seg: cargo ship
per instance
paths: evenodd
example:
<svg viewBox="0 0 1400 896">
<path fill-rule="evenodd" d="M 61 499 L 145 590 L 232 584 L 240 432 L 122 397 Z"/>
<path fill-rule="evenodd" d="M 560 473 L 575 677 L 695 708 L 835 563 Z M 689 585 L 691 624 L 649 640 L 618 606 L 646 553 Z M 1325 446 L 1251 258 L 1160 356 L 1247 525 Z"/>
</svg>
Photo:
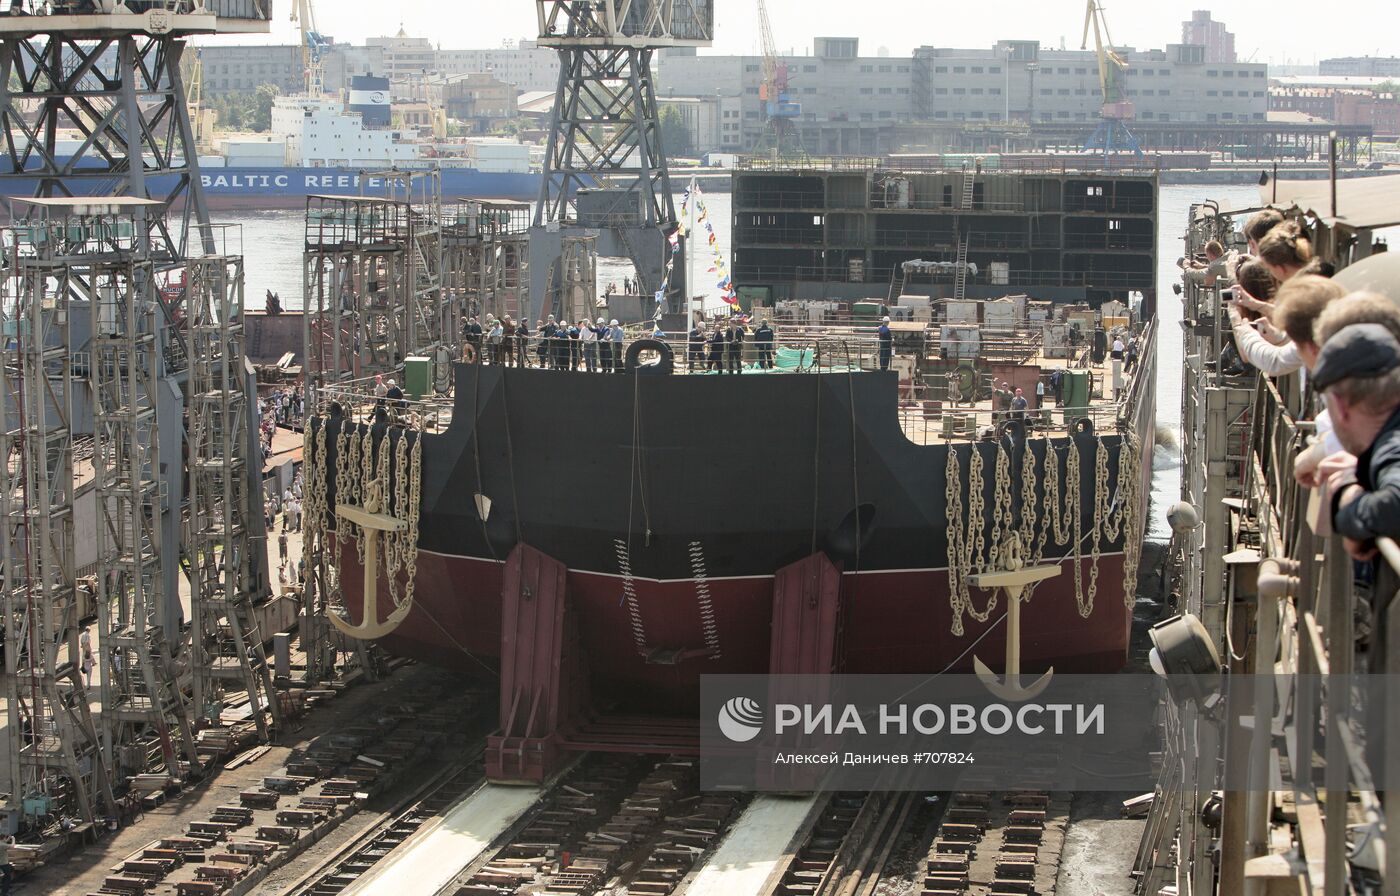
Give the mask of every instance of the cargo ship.
<svg viewBox="0 0 1400 896">
<path fill-rule="evenodd" d="M 502 727 L 493 747 L 493 775 L 534 778 L 560 749 L 681 749 L 696 707 L 700 675 L 723 673 L 928 673 L 1002 667 L 1012 650 L 1031 673 L 1112 671 L 1125 664 L 1151 469 L 1155 379 L 1154 252 L 1156 185 L 1153 175 L 940 174 L 966 193 L 945 207 L 940 183 L 920 177 L 896 197 L 884 171 L 735 174 L 735 233 L 742 234 L 765 197 L 787 204 L 761 234 L 737 239 L 734 264 L 780 303 L 754 313 L 776 321 L 776 350 L 766 359 L 748 342 L 738 376 L 689 369 L 684 342 L 639 339 L 620 375 L 475 362 L 453 364 L 451 390 L 386 405 L 356 383 L 325 390 L 306 434 L 308 552 L 338 628 L 405 655 L 502 682 Z M 1055 567 L 1023 607 L 1020 627 L 1006 625 L 1006 597 L 977 587 L 977 574 L 1027 565 Z M 794 222 L 838 221 L 849 214 L 871 224 L 847 246 L 772 250 L 753 241 L 841 242 L 824 233 L 793 233 Z M 835 254 L 823 270 L 849 273 L 858 256 L 871 279 L 891 276 L 891 295 L 848 279 L 818 285 L 817 270 L 788 265 L 793 251 Z M 887 220 L 901 224 L 903 247 L 886 255 Z M 889 357 L 881 356 L 880 310 L 892 317 Z M 792 298 L 807 292 L 864 295 L 865 301 Z M 970 249 L 969 236 L 1002 233 L 1003 244 Z M 930 242 L 916 245 L 908 234 L 917 218 Z M 1148 234 L 1117 249 L 1112 233 Z M 939 250 L 956 274 L 940 284 Z M 922 266 L 882 263 L 922 255 Z"/>
</svg>

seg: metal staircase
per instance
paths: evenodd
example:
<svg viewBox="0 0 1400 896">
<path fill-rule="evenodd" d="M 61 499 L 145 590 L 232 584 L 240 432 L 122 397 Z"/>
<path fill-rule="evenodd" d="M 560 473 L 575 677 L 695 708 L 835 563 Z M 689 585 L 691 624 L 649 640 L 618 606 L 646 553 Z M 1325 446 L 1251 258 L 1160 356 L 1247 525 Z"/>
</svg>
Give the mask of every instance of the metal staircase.
<svg viewBox="0 0 1400 896">
<path fill-rule="evenodd" d="M 953 299 L 962 300 L 965 294 L 968 261 L 969 237 L 960 234 L 955 264 L 954 279 L 954 292 Z"/>
</svg>

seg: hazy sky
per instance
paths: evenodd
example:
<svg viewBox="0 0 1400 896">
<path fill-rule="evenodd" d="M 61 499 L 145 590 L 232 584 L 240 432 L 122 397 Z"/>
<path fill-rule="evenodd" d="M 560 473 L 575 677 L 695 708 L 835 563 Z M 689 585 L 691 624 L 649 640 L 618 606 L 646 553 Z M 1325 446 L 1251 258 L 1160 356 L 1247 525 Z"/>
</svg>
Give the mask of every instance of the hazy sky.
<svg viewBox="0 0 1400 896">
<path fill-rule="evenodd" d="M 825 0 L 767 0 L 778 48 L 809 52 L 814 36 L 858 36 L 862 55 L 875 55 L 882 46 L 894 55 L 907 55 L 915 45 L 989 47 L 998 39 L 1037 39 L 1050 46 L 1080 47 L 1085 4 L 1068 0 L 996 0 L 980 3 L 902 0 L 866 0 L 856 4 Z M 1357 0 L 1336 6 L 1298 0 L 1216 0 L 1207 7 L 1236 34 L 1236 48 L 1242 60 L 1310 63 L 1319 58 L 1343 55 L 1400 55 L 1400 5 L 1390 0 Z M 525 0 L 316 0 L 319 29 L 338 40 L 359 43 L 369 36 L 394 34 L 401 24 L 411 36 L 426 36 L 446 48 L 495 47 L 504 40 L 535 36 L 535 3 Z M 1135 0 L 1106 0 L 1105 9 L 1114 43 L 1153 49 L 1180 40 L 1180 25 L 1194 6 Z M 756 4 L 750 0 L 715 0 L 718 18 L 713 53 L 756 53 L 759 45 Z M 276 0 L 273 32 L 276 42 L 295 41 L 288 0 Z"/>
</svg>

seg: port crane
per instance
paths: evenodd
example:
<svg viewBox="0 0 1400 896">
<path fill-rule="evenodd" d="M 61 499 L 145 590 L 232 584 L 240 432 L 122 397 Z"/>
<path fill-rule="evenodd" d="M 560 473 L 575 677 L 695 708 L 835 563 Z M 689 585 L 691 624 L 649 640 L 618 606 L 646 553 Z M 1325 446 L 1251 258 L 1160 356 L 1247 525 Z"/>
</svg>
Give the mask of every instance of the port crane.
<svg viewBox="0 0 1400 896">
<path fill-rule="evenodd" d="M 1081 49 L 1087 49 L 1090 30 L 1094 37 L 1102 100 L 1099 125 L 1086 141 L 1084 148 L 1088 151 L 1102 150 L 1106 156 L 1121 151 L 1131 151 L 1140 157 L 1143 153 L 1139 142 L 1126 123 L 1135 117 L 1134 104 L 1127 99 L 1123 84 L 1128 61 L 1114 49 L 1102 5 L 1098 0 L 1088 0 Z"/>
<path fill-rule="evenodd" d="M 789 93 L 788 66 L 779 56 L 772 33 L 770 18 L 764 0 L 757 0 L 762 47 L 764 80 L 760 88 L 760 99 L 764 105 L 765 128 L 759 143 L 759 152 L 777 157 L 806 157 L 805 148 L 792 123 L 801 116 L 801 104 L 792 100 Z"/>
<path fill-rule="evenodd" d="M 291 20 L 299 25 L 302 47 L 305 89 L 308 96 L 317 97 L 324 94 L 324 69 L 322 60 L 326 51 L 330 46 L 330 41 L 317 30 L 313 0 L 295 0 L 291 12 Z"/>
</svg>

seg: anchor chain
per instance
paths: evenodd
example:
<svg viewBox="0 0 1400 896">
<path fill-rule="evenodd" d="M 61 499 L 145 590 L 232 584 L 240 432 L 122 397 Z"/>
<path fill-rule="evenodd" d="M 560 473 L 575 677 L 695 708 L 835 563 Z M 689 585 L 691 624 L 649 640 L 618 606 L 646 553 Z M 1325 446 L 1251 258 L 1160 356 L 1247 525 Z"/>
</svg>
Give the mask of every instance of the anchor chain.
<svg viewBox="0 0 1400 896">
<path fill-rule="evenodd" d="M 1063 489 L 1059 457 L 1055 444 L 1047 439 L 1038 481 L 1034 453 L 1027 443 L 1021 475 L 1022 516 L 1018 524 L 1013 513 L 1010 455 L 999 442 L 995 449 L 993 494 L 989 534 L 983 472 L 986 461 L 978 444 L 970 444 L 966 505 L 962 493 L 962 464 L 955 446 L 949 445 L 945 469 L 948 573 L 953 635 L 964 635 L 964 615 L 985 623 L 998 605 L 995 593 L 981 612 L 971 602 L 970 575 L 1015 564 L 1041 563 L 1046 547 L 1066 547 L 1073 560 L 1076 606 L 1082 618 L 1091 617 L 1095 605 L 1104 543 L 1122 540 L 1124 555 L 1123 603 L 1130 609 L 1134 602 L 1137 571 L 1141 555 L 1141 530 L 1133 515 L 1141 496 L 1140 440 L 1134 432 L 1120 432 L 1115 493 L 1109 489 L 1109 446 L 1096 435 L 1090 518 L 1086 521 L 1081 493 L 1083 471 L 1080 441 L 1072 437 L 1065 441 Z M 1088 541 L 1088 582 L 1085 583 L 1084 541 Z M 1033 584 L 1022 599 L 1029 599 Z M 1037 502 L 1037 488 L 1044 490 Z"/>
</svg>

